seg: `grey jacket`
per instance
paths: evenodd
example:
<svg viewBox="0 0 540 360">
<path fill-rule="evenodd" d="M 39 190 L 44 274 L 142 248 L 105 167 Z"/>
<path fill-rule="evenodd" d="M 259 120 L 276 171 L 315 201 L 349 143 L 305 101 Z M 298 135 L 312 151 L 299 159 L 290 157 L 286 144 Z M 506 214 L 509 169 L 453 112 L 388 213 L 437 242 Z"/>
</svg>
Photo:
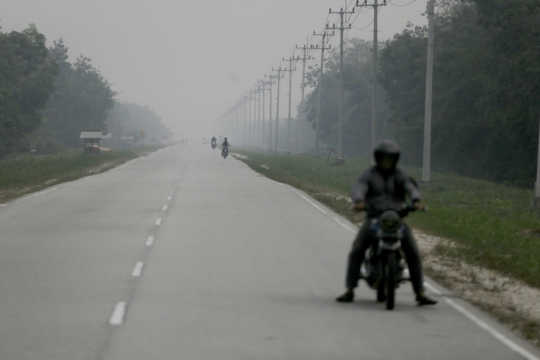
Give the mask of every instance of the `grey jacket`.
<svg viewBox="0 0 540 360">
<path fill-rule="evenodd" d="M 368 211 L 368 216 L 377 216 L 377 212 L 375 209 L 379 208 L 382 204 L 386 204 L 390 203 L 395 206 L 400 206 L 405 203 L 407 194 L 412 202 L 420 201 L 420 193 L 414 180 L 404 171 L 399 168 L 389 172 L 386 176 L 378 170 L 376 166 L 372 166 L 362 174 L 353 187 L 351 196 L 353 203 L 362 202 L 366 203 Z"/>
</svg>

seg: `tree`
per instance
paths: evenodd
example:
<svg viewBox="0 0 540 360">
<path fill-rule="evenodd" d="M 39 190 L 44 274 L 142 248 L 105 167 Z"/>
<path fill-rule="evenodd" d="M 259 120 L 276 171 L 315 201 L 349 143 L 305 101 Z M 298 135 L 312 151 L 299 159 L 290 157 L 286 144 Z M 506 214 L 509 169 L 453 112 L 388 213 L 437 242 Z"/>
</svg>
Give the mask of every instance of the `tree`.
<svg viewBox="0 0 540 360">
<path fill-rule="evenodd" d="M 48 55 L 45 36 L 39 33 L 35 25 L 31 24 L 29 28 L 21 32 L 0 33 L 0 156 L 4 156 L 18 147 L 24 137 L 37 129 L 40 125 L 42 117 L 41 110 L 45 108 L 47 102 L 54 89 L 53 81 L 58 72 L 58 68 L 56 64 Z"/>
<path fill-rule="evenodd" d="M 45 113 L 47 121 L 45 125 L 55 139 L 65 146 L 76 147 L 80 145 L 79 135 L 83 129 L 99 129 L 106 132 L 106 120 L 108 111 L 114 107 L 114 97 L 116 93 L 111 88 L 110 84 L 91 63 L 91 59 L 82 55 L 77 58 L 73 65 L 68 62 L 68 50 L 61 39 L 54 42 L 54 46 L 50 50 L 51 56 L 59 65 L 60 73 L 55 82 L 56 91 L 52 96 L 48 104 Z"/>
</svg>

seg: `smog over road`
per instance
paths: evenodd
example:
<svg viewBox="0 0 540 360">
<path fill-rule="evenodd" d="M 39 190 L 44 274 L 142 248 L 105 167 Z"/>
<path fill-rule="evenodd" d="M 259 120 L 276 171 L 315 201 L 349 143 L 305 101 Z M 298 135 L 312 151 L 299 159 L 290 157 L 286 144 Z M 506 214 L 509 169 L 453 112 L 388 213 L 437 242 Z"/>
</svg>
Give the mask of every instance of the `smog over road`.
<svg viewBox="0 0 540 360">
<path fill-rule="evenodd" d="M 0 360 L 243 359 L 403 359 L 540 360 L 540 126 L 540 0 L 297 0 L 253 1 L 3 0 L 0 9 Z"/>
</svg>

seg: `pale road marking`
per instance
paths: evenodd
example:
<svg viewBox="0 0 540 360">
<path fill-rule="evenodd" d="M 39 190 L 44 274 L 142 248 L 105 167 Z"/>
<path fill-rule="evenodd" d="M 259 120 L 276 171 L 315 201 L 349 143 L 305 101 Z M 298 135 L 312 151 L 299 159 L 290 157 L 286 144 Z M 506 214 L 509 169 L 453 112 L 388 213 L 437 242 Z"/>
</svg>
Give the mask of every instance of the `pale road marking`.
<svg viewBox="0 0 540 360">
<path fill-rule="evenodd" d="M 144 262 L 140 261 L 136 263 L 132 272 L 132 276 L 136 277 L 140 277 L 142 274 L 143 269 L 144 265 Z"/>
<path fill-rule="evenodd" d="M 122 325 L 125 315 L 127 306 L 127 302 L 118 302 L 115 306 L 113 310 L 112 314 L 109 320 L 109 324 L 117 326 L 118 325 Z"/>
<path fill-rule="evenodd" d="M 86 180 L 90 178 L 92 176 L 88 176 L 81 179 L 82 180 Z"/>
<path fill-rule="evenodd" d="M 168 207 L 168 205 L 164 205 L 162 208 L 162 211 L 167 211 Z"/>
<path fill-rule="evenodd" d="M 115 171 L 120 169 L 132 163 L 136 160 L 138 159 L 134 159 L 130 161 L 125 164 L 115 168 L 110 171 Z"/>
<path fill-rule="evenodd" d="M 481 328 L 486 331 L 495 338 L 512 350 L 520 355 L 524 358 L 528 360 L 540 360 L 538 357 L 529 352 L 525 349 L 507 337 L 466 309 L 451 299 L 445 298 L 445 302 L 458 311 Z M 440 291 L 432 285 L 428 283 L 424 284 L 434 293 L 438 295 L 442 295 L 441 291 Z"/>
<path fill-rule="evenodd" d="M 149 236 L 147 240 L 146 241 L 145 245 L 148 246 L 152 246 L 155 239 L 154 236 Z"/>
<path fill-rule="evenodd" d="M 4 207 L 9 205 L 8 204 L 0 204 L 0 207 Z"/>
<path fill-rule="evenodd" d="M 347 224 L 343 223 L 339 218 L 333 218 L 334 222 L 335 221 L 341 226 L 349 231 L 353 233 L 357 233 L 357 229 L 354 230 L 350 228 Z"/>
<path fill-rule="evenodd" d="M 159 218 L 155 220 L 155 225 L 157 226 L 161 225 L 162 221 L 162 220 L 163 219 Z"/>
<path fill-rule="evenodd" d="M 271 179 L 264 176 L 262 176 L 262 177 L 271 182 L 278 184 L 282 186 L 284 186 L 284 184 Z M 251 167 L 250 170 L 252 170 Z"/>
<path fill-rule="evenodd" d="M 170 194 L 172 195 L 174 192 L 175 191 L 171 191 Z"/>
<path fill-rule="evenodd" d="M 172 197 L 170 196 L 166 198 L 168 199 L 166 200 L 171 201 L 172 199 Z"/>
<path fill-rule="evenodd" d="M 18 203 L 29 199 L 37 196 L 41 195 L 57 190 L 57 187 L 54 187 L 54 188 L 44 191 L 33 194 L 26 197 L 14 203 Z"/>
<path fill-rule="evenodd" d="M 321 207 L 299 192 L 297 191 L 293 188 L 293 191 L 299 195 L 301 197 L 308 202 L 313 206 L 324 214 L 327 214 L 327 212 Z"/>
</svg>

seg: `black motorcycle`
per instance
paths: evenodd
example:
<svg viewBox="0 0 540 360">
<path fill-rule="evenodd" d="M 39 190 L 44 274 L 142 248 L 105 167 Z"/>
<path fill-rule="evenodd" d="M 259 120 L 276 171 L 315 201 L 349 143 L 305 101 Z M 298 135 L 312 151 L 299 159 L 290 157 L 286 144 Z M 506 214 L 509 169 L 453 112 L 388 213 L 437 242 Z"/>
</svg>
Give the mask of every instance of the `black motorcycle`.
<svg viewBox="0 0 540 360">
<path fill-rule="evenodd" d="M 216 141 L 212 141 L 211 144 L 212 149 L 216 149 L 217 145 L 217 142 Z"/>
<path fill-rule="evenodd" d="M 221 154 L 224 158 L 225 160 L 228 155 L 229 154 L 228 147 L 223 147 L 222 152 L 222 154 Z"/>
<path fill-rule="evenodd" d="M 395 291 L 402 282 L 410 281 L 410 278 L 404 255 L 401 249 L 401 240 L 404 236 L 405 226 L 402 219 L 417 208 L 411 205 L 406 205 L 399 209 L 396 209 L 389 206 L 380 211 L 380 215 L 376 218 L 368 221 L 372 221 L 371 230 L 372 234 L 376 240 L 366 252 L 365 259 L 361 267 L 361 272 L 360 277 L 366 280 L 369 286 L 377 291 L 377 302 L 386 302 L 386 308 L 391 311 L 395 306 Z"/>
</svg>

